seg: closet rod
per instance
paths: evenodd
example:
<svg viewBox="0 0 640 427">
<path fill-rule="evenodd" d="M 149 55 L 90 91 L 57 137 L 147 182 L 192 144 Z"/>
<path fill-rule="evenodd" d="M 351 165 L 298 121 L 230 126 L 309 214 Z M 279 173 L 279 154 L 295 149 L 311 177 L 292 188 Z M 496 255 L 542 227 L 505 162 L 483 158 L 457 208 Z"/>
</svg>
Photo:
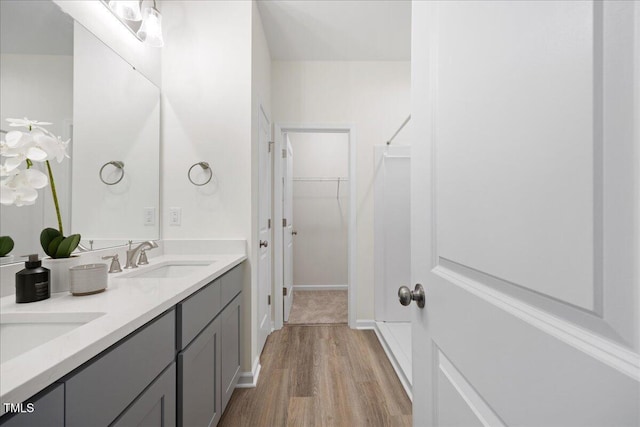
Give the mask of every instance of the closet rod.
<svg viewBox="0 0 640 427">
<path fill-rule="evenodd" d="M 411 115 L 409 115 L 402 124 L 399 128 L 393 135 L 386 143 L 388 145 L 390 145 L 393 140 L 398 134 L 406 125 L 410 120 L 411 119 Z"/>
<path fill-rule="evenodd" d="M 321 181 L 319 182 L 326 181 L 348 181 L 349 179 L 345 177 L 295 177 L 291 179 L 294 181 Z"/>
</svg>

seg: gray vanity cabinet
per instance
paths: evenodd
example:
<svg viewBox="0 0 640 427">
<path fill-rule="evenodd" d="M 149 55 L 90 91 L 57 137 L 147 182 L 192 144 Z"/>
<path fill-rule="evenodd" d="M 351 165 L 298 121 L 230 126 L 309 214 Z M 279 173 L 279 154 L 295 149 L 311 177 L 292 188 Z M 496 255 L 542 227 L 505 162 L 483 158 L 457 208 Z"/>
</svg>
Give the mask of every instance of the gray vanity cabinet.
<svg viewBox="0 0 640 427">
<path fill-rule="evenodd" d="M 0 423 L 1 427 L 42 426 L 52 427 L 99 426 L 132 427 L 153 426 L 173 427 L 216 426 L 229 401 L 240 376 L 241 350 L 242 289 L 244 281 L 244 268 L 241 264 L 210 283 L 169 310 L 155 318 L 43 391 L 25 402 L 34 404 L 35 412 L 1 416 Z"/>
<path fill-rule="evenodd" d="M 241 292 L 243 281 L 242 267 L 238 266 L 177 305 L 178 344 L 179 352 L 177 358 L 178 380 L 178 426 L 188 427 L 195 426 L 216 426 L 236 386 L 240 372 Z"/>
<path fill-rule="evenodd" d="M 111 426 L 116 427 L 174 427 L 176 424 L 176 366 L 173 362 L 117 419 Z"/>
<path fill-rule="evenodd" d="M 29 413 L 21 413 L 14 415 L 5 415 L 0 420 L 1 427 L 64 427 L 64 386 L 61 384 L 55 384 L 23 403 L 23 410 L 27 410 L 26 404 L 33 403 L 33 412 Z"/>
</svg>

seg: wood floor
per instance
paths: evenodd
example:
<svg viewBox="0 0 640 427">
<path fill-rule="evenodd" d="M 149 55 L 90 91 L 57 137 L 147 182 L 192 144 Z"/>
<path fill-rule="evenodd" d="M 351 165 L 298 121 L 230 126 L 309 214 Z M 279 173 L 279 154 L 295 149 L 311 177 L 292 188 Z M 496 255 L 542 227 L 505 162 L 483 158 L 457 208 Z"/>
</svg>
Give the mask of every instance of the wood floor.
<svg viewBox="0 0 640 427">
<path fill-rule="evenodd" d="M 373 426 L 410 426 L 412 422 L 411 404 L 373 331 L 351 330 L 345 325 L 309 326 L 290 325 L 270 335 L 261 357 L 262 368 L 257 387 L 252 389 L 236 389 L 220 422 L 219 426 Z"/>
<path fill-rule="evenodd" d="M 288 321 L 288 325 L 333 324 L 346 324 L 348 319 L 348 292 L 345 290 L 323 290 L 319 291 L 294 291 L 292 306 Z"/>
</svg>

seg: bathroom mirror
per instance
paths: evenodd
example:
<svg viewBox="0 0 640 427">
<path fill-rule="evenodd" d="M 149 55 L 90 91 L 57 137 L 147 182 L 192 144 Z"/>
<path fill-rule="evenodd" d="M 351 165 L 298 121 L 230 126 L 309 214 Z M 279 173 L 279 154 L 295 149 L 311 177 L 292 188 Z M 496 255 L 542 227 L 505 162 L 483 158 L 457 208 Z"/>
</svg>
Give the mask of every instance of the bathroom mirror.
<svg viewBox="0 0 640 427">
<path fill-rule="evenodd" d="M 0 127 L 3 140 L 7 131 L 18 129 L 10 126 L 6 118 L 23 118 L 54 123 L 47 127 L 54 135 L 71 140 L 67 150 L 70 157 L 59 163 L 51 161 L 65 234 L 80 233 L 84 247 L 97 249 L 122 244 L 129 240 L 159 239 L 158 211 L 159 207 L 159 89 L 95 36 L 49 1 L 1 0 L 0 5 Z M 15 245 L 9 257 L 0 258 L 0 263 L 21 261 L 20 255 L 43 252 L 39 243 L 40 231 L 46 227 L 58 228 L 50 185 L 39 190 L 36 202 L 29 206 L 1 205 L 0 210 L 0 235 L 13 237 Z M 124 175 L 116 185 L 106 185 L 101 181 L 99 171 L 104 164 L 103 176 L 108 182 L 119 177 L 118 169 L 108 162 L 122 162 Z M 43 163 L 33 166 L 45 171 Z"/>
</svg>

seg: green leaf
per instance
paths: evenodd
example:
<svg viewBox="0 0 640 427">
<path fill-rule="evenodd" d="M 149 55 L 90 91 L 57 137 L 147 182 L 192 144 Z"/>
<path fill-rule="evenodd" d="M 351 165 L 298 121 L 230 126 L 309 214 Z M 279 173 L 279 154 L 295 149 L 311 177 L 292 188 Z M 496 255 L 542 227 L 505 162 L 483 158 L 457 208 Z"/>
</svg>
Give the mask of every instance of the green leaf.
<svg viewBox="0 0 640 427">
<path fill-rule="evenodd" d="M 49 248 L 51 245 L 52 241 L 58 237 L 62 237 L 62 235 L 57 229 L 51 228 L 46 228 L 41 232 L 40 239 L 41 246 L 47 255 L 54 257 L 56 248 L 57 250 L 57 244 L 55 247 L 53 252 L 50 251 Z"/>
<path fill-rule="evenodd" d="M 58 235 L 60 236 L 55 237 L 50 243 L 48 247 L 45 251 L 51 258 L 57 258 L 56 254 L 59 246 L 64 239 L 63 235 Z"/>
<path fill-rule="evenodd" d="M 75 234 L 67 237 L 62 240 L 57 249 L 55 254 L 55 258 L 70 258 L 71 254 L 77 247 L 80 242 L 81 237 L 80 234 Z"/>
<path fill-rule="evenodd" d="M 13 239 L 9 236 L 0 236 L 0 256 L 5 256 L 9 254 L 14 247 L 14 243 Z"/>
</svg>

